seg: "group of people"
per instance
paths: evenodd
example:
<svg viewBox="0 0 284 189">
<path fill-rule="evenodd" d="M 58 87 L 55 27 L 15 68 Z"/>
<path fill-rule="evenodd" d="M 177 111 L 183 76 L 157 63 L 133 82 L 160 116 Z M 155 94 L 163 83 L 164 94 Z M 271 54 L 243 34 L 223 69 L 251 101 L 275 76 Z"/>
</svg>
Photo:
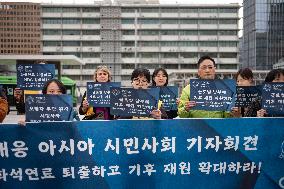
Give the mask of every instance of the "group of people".
<svg viewBox="0 0 284 189">
<path fill-rule="evenodd" d="M 243 108 L 233 107 L 230 112 L 222 111 L 215 111 L 195 110 L 191 109 L 196 106 L 196 102 L 190 100 L 190 85 L 187 85 L 183 90 L 181 95 L 180 100 L 178 107 L 178 116 L 181 118 L 217 118 L 240 117 L 272 117 L 275 115 L 268 115 L 266 110 L 262 109 L 261 102 L 261 96 L 259 96 L 253 101 L 251 103 L 248 107 Z M 208 56 L 204 56 L 199 59 L 198 64 L 198 75 L 199 79 L 216 79 L 216 65 L 215 60 Z M 237 86 L 253 86 L 253 74 L 251 69 L 247 68 L 243 68 L 238 71 L 235 77 Z M 284 82 L 284 69 L 272 69 L 267 75 L 264 82 Z"/>
<path fill-rule="evenodd" d="M 190 99 L 190 83 L 182 91 L 180 98 L 177 99 L 178 110 L 165 111 L 159 101 L 159 106 L 150 113 L 149 118 L 156 119 L 172 119 L 177 117 L 184 118 L 218 118 L 241 117 L 255 117 L 274 116 L 267 114 L 266 110 L 261 109 L 261 96 L 257 97 L 251 104 L 249 107 L 241 108 L 233 107 L 231 111 L 216 111 L 196 110 L 192 107 L 196 106 L 196 102 Z M 137 68 L 132 72 L 131 79 L 131 84 L 134 89 L 146 89 L 151 86 L 151 80 L 152 82 L 152 86 L 162 87 L 168 85 L 168 74 L 166 70 L 162 68 L 155 69 L 152 75 L 152 78 L 149 70 L 144 68 Z M 101 119 L 105 120 L 122 119 L 133 119 L 138 117 L 122 117 L 111 115 L 109 107 L 92 107 L 89 103 L 85 91 L 79 110 L 79 114 L 85 116 L 84 119 L 91 120 Z M 198 79 L 216 79 L 216 63 L 210 56 L 202 56 L 198 62 Z M 66 90 L 62 82 L 56 79 L 52 79 L 46 83 L 42 90 L 42 94 L 56 94 L 54 95 L 66 94 Z M 253 72 L 248 68 L 243 68 L 238 71 L 235 78 L 238 86 L 253 86 Z M 105 66 L 98 66 L 94 74 L 93 82 L 111 82 L 111 71 Z M 270 71 L 265 79 L 265 82 L 284 82 L 284 69 L 275 69 Z M 0 119 L 1 123 L 8 111 L 7 100 L 6 100 L 3 94 L 0 98 L 0 111 L 1 115 Z M 78 120 L 77 111 L 74 111 L 73 120 Z M 16 102 L 22 97 L 15 94 Z"/>
<path fill-rule="evenodd" d="M 87 116 L 92 116 L 94 120 L 102 118 L 106 120 L 121 119 L 131 119 L 134 117 L 125 117 L 115 116 L 110 114 L 110 107 L 101 108 L 103 107 L 91 107 L 86 97 L 86 91 L 83 97 L 83 99 L 79 108 L 79 114 Z M 142 68 L 136 68 L 132 73 L 131 80 L 131 84 L 134 89 L 147 89 L 150 85 L 150 80 L 151 76 L 149 70 Z M 162 68 L 158 68 L 160 69 L 156 69 L 152 77 L 153 85 L 156 86 L 166 86 L 168 82 L 168 76 L 167 71 Z M 94 77 L 94 82 L 110 82 L 111 78 L 111 74 L 109 69 L 105 66 L 99 66 L 95 72 Z M 171 112 L 166 112 L 162 107 L 152 110 L 148 118 L 161 119 L 166 119 L 171 116 Z"/>
<path fill-rule="evenodd" d="M 177 117 L 184 118 L 218 118 L 241 117 L 257 117 L 274 116 L 267 114 L 266 110 L 261 109 L 261 96 L 257 97 L 251 104 L 249 107 L 241 108 L 233 107 L 231 111 L 217 111 L 195 110 L 193 108 L 196 104 L 196 102 L 190 100 L 190 83 L 182 91 L 180 98 L 177 100 L 178 110 L 165 111 L 162 106 L 157 109 L 152 111 L 149 117 L 156 119 L 172 119 Z M 168 74 L 166 70 L 162 68 L 155 69 L 152 75 L 152 79 L 148 69 L 138 68 L 132 72 L 131 81 L 132 87 L 135 89 L 147 89 L 151 84 L 151 79 L 152 81 L 152 86 L 162 87 L 168 85 Z M 118 119 L 121 117 L 116 117 L 110 114 L 110 108 L 99 108 L 89 106 L 88 100 L 86 98 L 86 92 L 83 97 L 83 100 L 79 109 L 79 113 L 86 116 L 93 115 L 95 120 L 100 114 L 102 119 L 110 120 L 114 119 Z M 198 62 L 198 79 L 216 79 L 216 64 L 213 58 L 206 56 L 202 56 Z M 253 74 L 251 69 L 247 68 L 243 68 L 238 71 L 235 77 L 237 86 L 253 86 Z M 94 82 L 111 82 L 111 74 L 109 69 L 105 66 L 99 66 L 95 72 L 94 77 Z M 284 82 L 284 69 L 275 69 L 270 71 L 265 79 L 265 82 Z M 128 117 L 126 118 L 130 119 L 133 117 Z"/>
</svg>

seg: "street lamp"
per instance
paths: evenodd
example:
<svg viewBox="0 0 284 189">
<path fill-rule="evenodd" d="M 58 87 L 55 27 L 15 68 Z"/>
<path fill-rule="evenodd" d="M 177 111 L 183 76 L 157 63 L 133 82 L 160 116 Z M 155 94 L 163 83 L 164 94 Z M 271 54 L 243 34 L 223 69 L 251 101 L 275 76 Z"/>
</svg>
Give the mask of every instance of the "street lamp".
<svg viewBox="0 0 284 189">
<path fill-rule="evenodd" d="M 115 69 L 116 65 L 115 67 L 116 55 L 116 33 L 115 29 L 112 29 L 112 33 L 113 37 L 112 35 L 113 41 L 113 73 L 114 71 L 113 76 L 114 76 L 113 79 L 114 83 L 116 79 L 116 71 L 115 73 L 116 67 Z"/>
</svg>

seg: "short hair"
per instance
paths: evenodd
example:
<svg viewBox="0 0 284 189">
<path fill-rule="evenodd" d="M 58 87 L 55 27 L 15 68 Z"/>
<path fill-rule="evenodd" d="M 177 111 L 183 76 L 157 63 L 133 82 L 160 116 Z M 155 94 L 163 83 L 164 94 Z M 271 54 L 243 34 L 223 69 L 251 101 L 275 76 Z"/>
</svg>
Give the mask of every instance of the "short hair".
<svg viewBox="0 0 284 189">
<path fill-rule="evenodd" d="M 270 71 L 267 75 L 265 79 L 265 82 L 271 82 L 275 79 L 279 77 L 281 76 L 279 75 L 284 75 L 284 69 L 274 69 Z"/>
<path fill-rule="evenodd" d="M 241 68 L 243 69 L 238 69 L 240 70 L 236 73 L 235 78 L 237 81 L 237 78 L 239 75 L 243 78 L 247 80 L 252 79 L 253 79 L 253 73 L 251 69 L 249 68 Z"/>
<path fill-rule="evenodd" d="M 166 82 L 164 85 L 165 86 L 167 86 L 168 82 L 168 75 L 167 71 L 163 68 L 156 68 L 153 73 L 152 76 L 152 85 L 155 86 L 156 86 L 156 83 L 154 79 L 161 70 L 165 76 L 166 74 L 166 79 L 167 77 Z"/>
<path fill-rule="evenodd" d="M 150 82 L 150 71 L 148 69 L 142 68 L 137 68 L 133 70 L 131 77 L 131 81 L 133 81 L 133 79 L 139 77 L 139 76 L 144 77 L 142 76 L 146 77 L 146 78 L 149 84 Z"/>
<path fill-rule="evenodd" d="M 100 69 L 101 70 L 107 73 L 108 75 L 108 82 L 110 82 L 111 78 L 111 73 L 109 68 L 105 65 L 100 65 L 99 67 L 98 65 L 94 73 L 95 77 L 95 82 L 97 82 L 97 73 Z"/>
<path fill-rule="evenodd" d="M 61 90 L 62 94 L 66 94 L 66 89 L 64 85 L 60 80 L 56 79 L 52 79 L 48 81 L 44 84 L 42 91 L 42 94 L 47 94 L 47 89 L 50 84 L 54 82 L 55 83 L 56 83 L 60 90 Z"/>
<path fill-rule="evenodd" d="M 216 65 L 215 60 L 209 56 L 207 55 L 200 57 L 200 59 L 199 59 L 197 64 L 199 69 L 201 63 L 205 60 L 207 60 L 207 59 L 212 61 L 215 67 Z"/>
</svg>

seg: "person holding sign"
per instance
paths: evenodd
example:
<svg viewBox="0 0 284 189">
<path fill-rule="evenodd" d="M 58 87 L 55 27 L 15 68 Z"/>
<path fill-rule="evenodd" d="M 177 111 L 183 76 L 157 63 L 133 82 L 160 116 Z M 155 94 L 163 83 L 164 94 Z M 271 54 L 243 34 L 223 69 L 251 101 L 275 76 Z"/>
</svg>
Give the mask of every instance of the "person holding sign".
<svg viewBox="0 0 284 189">
<path fill-rule="evenodd" d="M 261 104 L 262 98 L 260 95 L 259 97 L 254 100 L 248 108 L 248 110 L 245 115 L 247 117 L 272 117 L 275 115 L 269 115 L 266 110 L 261 108 L 262 106 L 262 102 Z M 267 75 L 265 79 L 265 82 L 284 82 L 284 69 L 272 69 Z"/>
<path fill-rule="evenodd" d="M 108 107 L 91 107 L 87 99 L 87 93 L 85 92 L 83 96 L 83 99 L 79 108 L 79 114 L 81 115 L 85 115 L 84 120 L 95 120 L 99 119 L 106 120 L 113 120 L 114 118 L 115 117 L 110 114 L 110 108 Z M 107 66 L 98 66 L 94 74 L 94 82 L 110 82 L 111 78 L 111 74 L 109 68 L 108 70 Z"/>
<path fill-rule="evenodd" d="M 247 68 L 243 68 L 239 70 L 235 76 L 235 78 L 237 82 L 237 86 L 245 87 L 252 86 L 253 84 L 253 74 L 251 69 Z M 245 113 L 246 111 L 247 113 L 247 107 L 233 107 L 232 109 L 232 113 L 233 117 L 244 117 Z"/>
<path fill-rule="evenodd" d="M 136 68 L 132 73 L 131 79 L 131 83 L 133 88 L 138 90 L 143 89 L 143 90 L 148 89 L 148 88 L 150 85 L 150 74 L 149 70 L 142 68 Z M 161 101 L 159 101 L 158 104 L 158 108 L 151 111 L 149 116 L 148 117 L 148 118 L 161 119 L 167 119 L 167 115 L 165 111 L 161 108 Z M 117 119 L 147 119 L 147 117 L 138 117 L 137 116 L 125 117 L 121 116 L 123 117 L 118 116 Z"/>
<path fill-rule="evenodd" d="M 190 84 L 188 84 L 182 91 L 178 108 L 178 114 L 180 118 L 222 118 L 231 117 L 231 116 L 230 112 L 222 111 L 217 111 L 197 110 L 192 110 L 192 108 L 196 106 L 196 102 L 190 100 Z M 214 59 L 208 56 L 204 56 L 199 59 L 198 64 L 198 75 L 199 79 L 205 79 L 214 80 L 216 77 L 215 73 L 216 65 Z"/>
<path fill-rule="evenodd" d="M 168 74 L 166 70 L 162 68 L 159 68 L 155 69 L 152 75 L 152 85 L 155 86 L 159 87 L 163 87 L 167 86 L 168 82 Z M 168 119 L 172 119 L 176 117 L 177 117 L 177 110 L 170 110 L 166 111 L 168 118 Z M 179 100 L 180 99 L 177 99 L 177 105 Z"/>
<path fill-rule="evenodd" d="M 47 81 L 43 87 L 42 92 L 42 94 L 55 95 L 59 95 L 66 94 L 67 91 L 63 83 L 60 81 L 56 79 L 52 79 L 48 81 Z M 71 117 L 73 121 L 78 121 L 80 120 L 76 111 L 73 109 Z M 22 118 L 17 122 L 21 125 L 25 126 L 25 118 Z"/>
<path fill-rule="evenodd" d="M 9 108 L 6 96 L 4 91 L 3 88 L 0 88 L 0 123 L 2 123 L 8 113 Z"/>
</svg>

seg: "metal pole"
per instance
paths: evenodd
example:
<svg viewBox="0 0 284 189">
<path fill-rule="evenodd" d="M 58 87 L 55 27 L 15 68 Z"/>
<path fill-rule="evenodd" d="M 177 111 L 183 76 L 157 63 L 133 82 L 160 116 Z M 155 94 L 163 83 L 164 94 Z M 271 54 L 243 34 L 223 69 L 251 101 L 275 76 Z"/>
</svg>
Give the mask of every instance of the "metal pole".
<svg viewBox="0 0 284 189">
<path fill-rule="evenodd" d="M 113 60 L 113 71 L 114 71 L 113 75 L 114 75 L 113 80 L 115 83 L 116 77 L 116 71 L 115 73 L 116 68 L 114 67 L 116 67 L 115 63 L 116 59 L 115 61 L 116 57 L 116 34 L 114 29 L 112 29 L 112 31 L 113 37 L 112 35 L 113 39 L 113 57 L 114 55 Z"/>
<path fill-rule="evenodd" d="M 135 30 L 135 44 L 134 49 L 135 53 L 134 51 L 135 55 L 135 68 L 137 68 L 137 9 L 135 9 L 135 20 L 134 24 Z"/>
</svg>

